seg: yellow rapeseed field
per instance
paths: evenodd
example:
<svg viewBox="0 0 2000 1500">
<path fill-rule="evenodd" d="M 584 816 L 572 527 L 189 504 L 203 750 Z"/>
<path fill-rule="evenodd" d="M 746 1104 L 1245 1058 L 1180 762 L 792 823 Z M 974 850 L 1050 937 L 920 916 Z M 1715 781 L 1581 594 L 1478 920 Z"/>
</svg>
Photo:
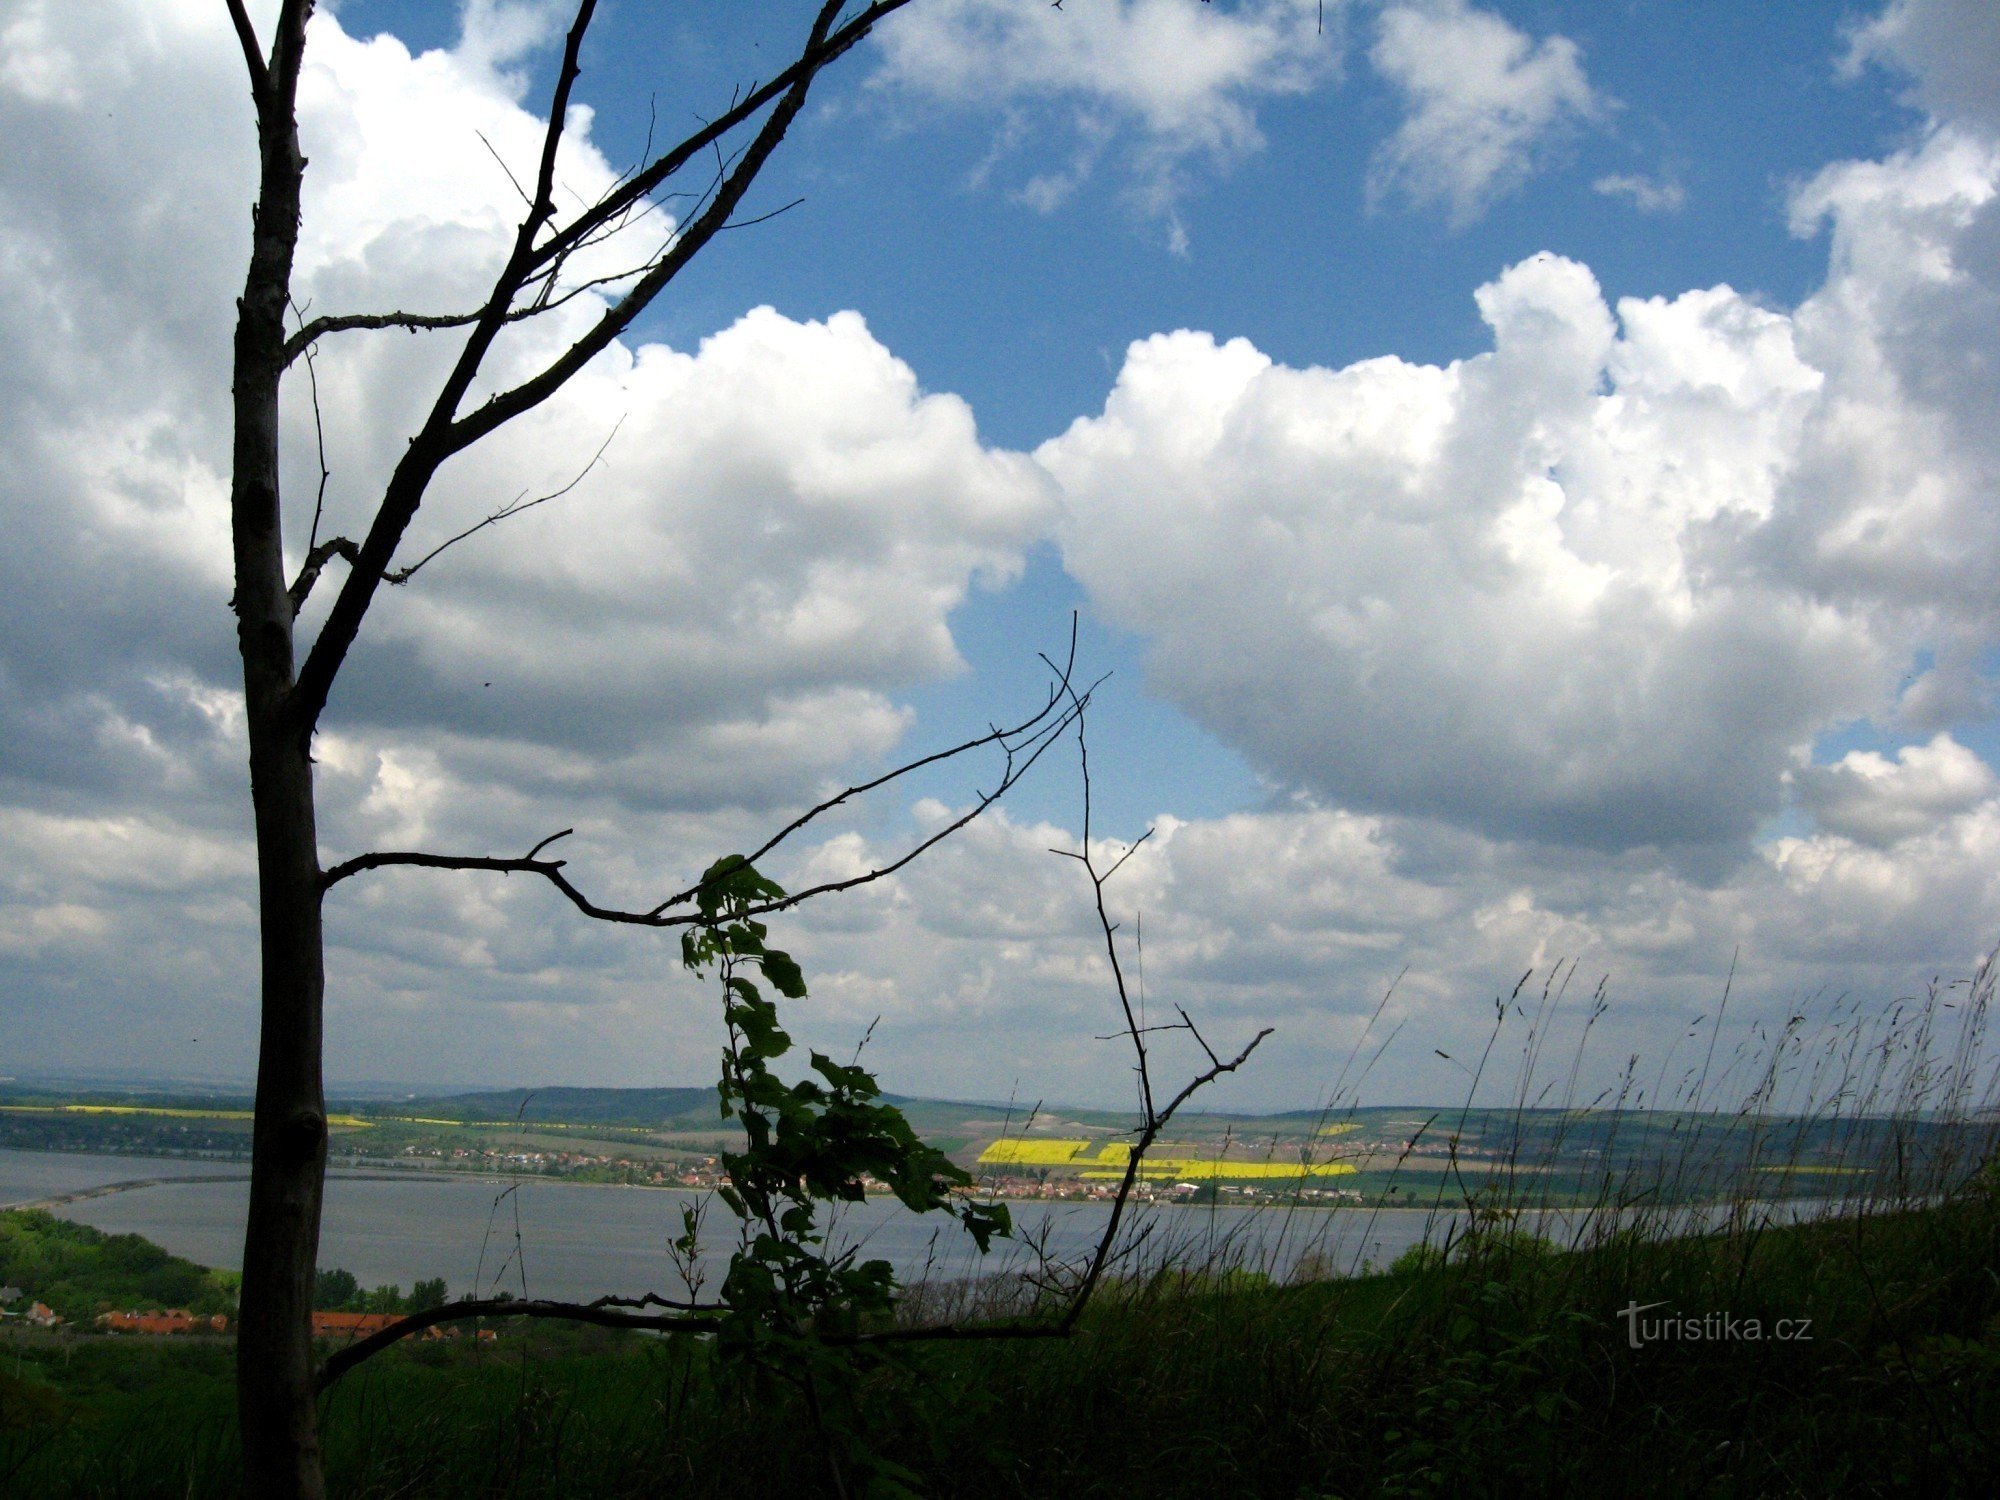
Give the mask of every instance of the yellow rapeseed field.
<svg viewBox="0 0 2000 1500">
<path fill-rule="evenodd" d="M 1081 1178 L 1095 1180 L 1122 1179 L 1130 1159 L 1131 1146 L 1124 1142 L 1107 1142 L 1092 1157 L 1084 1154 L 1091 1142 L 1083 1140 L 1045 1140 L 999 1139 L 988 1145 L 977 1160 L 984 1166 L 1058 1166 L 1079 1168 Z M 1260 1180 L 1342 1176 L 1354 1173 L 1358 1169 L 1349 1163 L 1297 1161 L 1236 1161 L 1163 1154 L 1147 1156 L 1138 1173 L 1144 1179 L 1202 1180 L 1207 1179 Z"/>
<path fill-rule="evenodd" d="M 228 1120 L 248 1120 L 254 1117 L 249 1110 L 191 1109 L 160 1107 L 72 1104 L 48 1106 L 0 1106 L 0 1111 L 29 1114 L 87 1114 L 128 1115 L 191 1119 Z M 371 1128 L 370 1123 L 350 1114 L 332 1114 L 327 1117 L 329 1124 L 354 1128 Z"/>
</svg>

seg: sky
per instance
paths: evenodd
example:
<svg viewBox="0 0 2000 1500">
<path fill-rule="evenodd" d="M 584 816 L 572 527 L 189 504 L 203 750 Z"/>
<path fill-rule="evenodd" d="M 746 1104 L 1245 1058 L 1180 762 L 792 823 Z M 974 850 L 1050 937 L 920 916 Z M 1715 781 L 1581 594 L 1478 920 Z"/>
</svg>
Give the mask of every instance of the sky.
<svg viewBox="0 0 2000 1500">
<path fill-rule="evenodd" d="M 1981 0 L 1777 6 L 1584 0 L 918 0 L 824 77 L 730 229 L 564 394 L 445 469 L 410 539 L 414 557 L 510 500 L 575 487 L 449 551 L 371 615 L 316 742 L 324 861 L 379 847 L 512 854 L 565 827 L 571 875 L 601 898 L 647 905 L 829 791 L 1033 709 L 1076 618 L 1090 708 L 1092 830 L 1108 859 L 1151 830 L 1108 891 L 1152 1016 L 1184 1007 L 1219 1050 L 1274 1028 L 1252 1066 L 1207 1097 L 1238 1109 L 1461 1098 L 1502 994 L 1549 990 L 1586 1099 L 1630 1068 L 1667 1079 L 1727 991 L 1729 1044 L 1965 981 L 2000 935 L 2000 11 Z M 255 134 L 235 38 L 213 0 L 0 0 L 0 961 L 0 1075 L 107 1072 L 247 1083 L 256 1057 L 254 872 L 228 570 L 229 335 L 247 253 Z M 800 1038 L 866 1056 L 892 1091 L 1120 1105 L 1133 1093 L 1088 888 L 1075 861 L 1083 787 L 1065 746 L 987 815 L 893 878 L 787 916 L 774 934 L 807 969 Z M 406 869 L 347 882 L 329 896 L 327 1068 L 335 1087 L 699 1083 L 713 1077 L 720 1015 L 668 936 L 589 924 L 539 883 Z M 300 103 L 308 172 L 296 299 L 310 312 L 469 308 L 506 253 L 567 13 L 544 0 L 342 0 L 312 22 Z M 606 0 L 587 47 L 558 181 L 579 202 L 785 60 L 813 7 Z M 325 441 L 327 528 L 355 533 L 455 348 L 452 334 L 333 336 L 285 388 L 287 526 L 295 561 L 310 531 Z M 926 772 L 828 820 L 769 866 L 792 887 L 892 859 L 992 783 L 991 761 Z M 588 294 L 502 343 L 502 369 L 533 369 L 603 305 Z M 679 200 L 665 197 L 582 270 L 615 271 L 671 236 Z M 1191 1066 L 1186 1037 L 1164 1036 L 1163 1076 Z"/>
</svg>

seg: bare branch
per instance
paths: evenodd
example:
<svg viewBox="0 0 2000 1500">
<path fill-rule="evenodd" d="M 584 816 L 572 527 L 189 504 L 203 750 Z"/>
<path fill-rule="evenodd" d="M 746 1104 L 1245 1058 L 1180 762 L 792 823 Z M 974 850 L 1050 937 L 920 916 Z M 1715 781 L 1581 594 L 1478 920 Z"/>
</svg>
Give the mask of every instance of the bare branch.
<svg viewBox="0 0 2000 1500">
<path fill-rule="evenodd" d="M 241 0 L 226 0 L 231 20 L 243 52 L 253 98 L 261 115 L 269 98 L 271 80 L 254 28 Z"/>
<path fill-rule="evenodd" d="M 1241 1067 L 1273 1029 L 1264 1027 L 1231 1061 L 1215 1063 L 1184 1086 L 1157 1115 L 1151 1115 L 1128 1156 L 1125 1172 L 1113 1200 L 1111 1213 L 1098 1246 L 1088 1262 L 1083 1280 L 1057 1325 L 1065 1332 L 1073 1328 L 1087 1307 L 1111 1254 L 1132 1189 L 1136 1183 L 1145 1153 L 1150 1150 L 1177 1110 L 1197 1092 L 1220 1077 Z M 1143 1078 L 1148 1070 L 1142 1054 L 1140 1066 Z M 1146 1078 L 1149 1096 L 1151 1079 Z M 1135 1046 L 1141 1045 L 1135 1034 Z"/>
<path fill-rule="evenodd" d="M 1134 1048 L 1140 1085 L 1142 1118 L 1149 1127 L 1155 1118 L 1153 1095 L 1142 1021 L 1136 1016 L 1125 978 L 1115 938 L 1116 926 L 1111 920 L 1105 904 L 1104 889 L 1109 876 L 1097 871 L 1091 852 L 1092 789 L 1084 727 L 1079 717 L 1077 739 L 1083 798 L 1080 857 L 1093 888 L 1093 898 L 1117 995 Z"/>
<path fill-rule="evenodd" d="M 1041 657 L 1058 674 L 1044 706 L 1024 722 L 1007 729 L 993 728 L 990 733 L 917 759 L 869 781 L 849 786 L 834 796 L 820 802 L 790 822 L 745 857 L 752 866 L 809 824 L 855 797 L 864 795 L 914 772 L 992 744 L 1022 739 L 1037 728 L 1067 693 L 1073 677 L 1077 645 L 1078 617 L 1073 611 L 1068 652 L 1064 665 L 1059 669 L 1045 656 Z M 698 884 L 671 897 L 655 910 L 662 911 L 697 897 L 704 887 Z M 1102 679 L 1081 695 L 1084 702 Z"/>
<path fill-rule="evenodd" d="M 680 1299 L 672 1299 L 650 1292 L 638 1297 L 607 1295 L 595 1299 L 585 1306 L 592 1308 L 642 1309 L 648 1307 L 657 1307 L 694 1314 L 716 1314 L 728 1310 L 724 1304 L 701 1303 Z"/>
<path fill-rule="evenodd" d="M 800 197 L 764 214 L 745 220 L 733 220 L 721 226 L 724 231 L 751 227 L 771 221 L 802 205 L 806 200 Z"/>
<path fill-rule="evenodd" d="M 515 246 L 430 412 L 398 462 L 362 546 L 362 562 L 351 571 L 297 675 L 287 706 L 296 731 L 310 736 L 368 608 L 438 468 L 453 455 L 547 400 L 618 337 L 726 223 L 801 109 L 816 74 L 861 41 L 878 21 L 908 0 L 879 0 L 836 28 L 844 0 L 829 0 L 821 9 L 799 58 L 781 74 L 785 87 L 760 89 L 539 245 L 540 232 L 553 216 L 553 170 L 594 0 L 583 0 L 568 37 L 552 97 L 533 207 L 517 227 Z M 526 380 L 461 416 L 458 411 L 523 288 L 539 273 L 638 202 L 698 152 L 775 100 L 762 125 L 710 200 L 631 289 L 557 359 Z"/>
<path fill-rule="evenodd" d="M 1266 1027 L 1259 1030 L 1247 1044 L 1228 1062 L 1218 1061 L 1209 1069 L 1192 1080 L 1170 1100 L 1160 1116 L 1160 1123 L 1163 1129 L 1175 1112 L 1201 1089 L 1222 1076 L 1236 1071 L 1244 1065 L 1265 1039 L 1274 1033 L 1274 1028 Z"/>
<path fill-rule="evenodd" d="M 271 72 L 268 80 L 276 101 L 281 101 L 288 112 L 296 99 L 299 75 L 302 68 L 307 24 L 315 7 L 316 0 L 283 0 L 277 21 L 271 53 Z"/>
<path fill-rule="evenodd" d="M 314 319 L 289 338 L 284 346 L 283 361 L 287 367 L 321 338 L 342 331 L 399 329 L 408 332 L 437 331 L 472 326 L 485 314 L 485 308 L 464 314 L 416 314 L 398 310 L 386 313 L 329 315 Z M 561 308 L 581 295 L 640 277 L 657 264 L 657 257 L 650 257 L 641 264 L 578 282 L 555 295 L 552 290 L 556 268 L 551 268 L 542 293 L 531 303 L 509 309 L 502 320 L 504 326 L 522 322 Z"/>
<path fill-rule="evenodd" d="M 569 225 L 536 250 L 537 259 L 560 254 L 566 246 L 594 230 L 606 218 L 635 203 L 650 199 L 655 190 L 683 169 L 693 159 L 739 127 L 804 78 L 811 77 L 863 39 L 884 18 L 910 0 L 878 0 L 828 35 L 818 47 L 809 46 L 790 66 L 762 85 L 751 89 L 723 113 L 632 176 L 596 208 Z M 840 6 L 828 6 L 828 10 L 837 15 Z"/>
<path fill-rule="evenodd" d="M 439 315 L 417 314 L 400 311 L 377 314 L 353 314 L 322 316 L 306 324 L 288 339 L 284 347 L 283 357 L 287 366 L 320 338 L 330 333 L 360 329 L 380 330 L 397 329 L 413 332 L 424 330 L 440 330 L 471 326 L 485 313 L 482 309 L 471 313 Z M 533 309 L 520 309 L 509 314 L 508 321 L 516 321 L 532 315 Z"/>
<path fill-rule="evenodd" d="M 672 912 L 673 907 L 686 904 L 703 890 L 701 883 L 648 910 L 629 910 L 598 905 L 564 874 L 566 862 L 529 856 L 519 858 L 439 854 L 420 851 L 381 851 L 361 855 L 330 867 L 321 877 L 322 891 L 365 871 L 396 866 L 535 875 L 549 882 L 585 916 L 616 924 L 664 928 L 698 925 L 703 919 L 698 911 Z M 778 898 L 745 907 L 739 915 L 752 918 L 784 911 L 816 897 L 863 886 L 895 874 L 986 811 L 1060 738 L 1089 699 L 1079 694 L 1052 720 L 1034 724 L 1025 742 L 1006 745 L 1007 762 L 993 791 L 979 794 L 968 810 L 912 846 L 897 858 L 853 876 L 810 886 Z M 990 734 L 911 764 L 928 764 L 996 741 Z M 836 806 L 854 792 L 851 788 L 820 808 Z M 872 784 L 878 785 L 912 769 L 906 766 Z M 796 831 L 807 819 L 800 819 L 787 832 Z"/>
<path fill-rule="evenodd" d="M 534 202 L 483 131 L 475 130 L 475 134 L 492 157 L 524 203 L 533 212 Z"/>
<path fill-rule="evenodd" d="M 483 1300 L 469 1299 L 411 1314 L 331 1355 L 320 1368 L 316 1383 L 322 1393 L 357 1365 L 390 1346 L 434 1326 L 484 1317 L 521 1317 L 586 1323 L 612 1328 L 689 1333 L 717 1332 L 721 1325 L 717 1317 L 691 1314 L 643 1314 L 605 1305 L 545 1301 Z"/>
<path fill-rule="evenodd" d="M 531 859 L 551 844 L 574 834 L 574 828 L 562 830 L 545 838 L 534 846 L 529 852 L 527 857 Z"/>
<path fill-rule="evenodd" d="M 1076 1326 L 1112 1258 L 1123 1218 L 1146 1155 L 1182 1105 L 1215 1080 L 1240 1068 L 1271 1033 L 1271 1027 L 1262 1030 L 1230 1060 L 1222 1061 L 1183 1008 L 1176 1006 L 1181 1022 L 1149 1027 L 1134 1007 L 1127 985 L 1116 939 L 1117 925 L 1111 919 L 1103 896 L 1107 881 L 1151 835 L 1152 829 L 1126 849 L 1107 871 L 1099 873 L 1091 839 L 1092 789 L 1081 704 L 1075 714 L 1084 806 L 1079 851 L 1053 851 L 1078 859 L 1091 882 L 1093 900 L 1128 1038 L 1133 1050 L 1140 1091 L 1141 1127 L 1133 1144 L 1106 1225 L 1063 1314 L 1054 1325 L 1065 1334 Z M 1146 1037 L 1151 1033 L 1185 1029 L 1208 1056 L 1210 1067 L 1195 1076 L 1161 1108 L 1156 1108 Z"/>
<path fill-rule="evenodd" d="M 1108 881 L 1112 878 L 1127 860 L 1137 853 L 1139 848 L 1148 841 L 1156 830 L 1149 827 L 1140 838 L 1132 843 L 1104 873 L 1103 880 Z"/>
<path fill-rule="evenodd" d="M 685 1305 L 650 1294 L 638 1299 L 601 1298 L 588 1304 L 547 1301 L 467 1300 L 413 1314 L 331 1355 L 318 1370 L 317 1387 L 323 1393 L 363 1362 L 399 1342 L 433 1327 L 481 1318 L 523 1317 L 584 1323 L 613 1328 L 672 1334 L 697 1334 L 718 1332 L 721 1319 L 706 1313 L 651 1315 L 621 1310 L 645 1306 L 679 1307 Z M 948 1325 L 849 1332 L 829 1332 L 821 1336 L 826 1344 L 838 1347 L 899 1343 L 1009 1340 L 1066 1337 L 1070 1330 L 1059 1322 L 1012 1320 L 987 1324 Z"/>
<path fill-rule="evenodd" d="M 319 473 L 315 497 L 315 506 L 307 547 L 309 555 L 317 544 L 331 471 L 327 462 L 323 415 L 317 378 L 316 361 L 309 347 L 306 354 L 316 442 L 316 451 Z M 305 321 L 303 311 L 294 298 L 290 299 L 293 312 L 303 326 Z M 295 594 L 293 601 L 293 616 L 297 615 L 301 598 Z"/>
<path fill-rule="evenodd" d="M 312 546 L 303 563 L 300 571 L 289 590 L 293 615 L 298 615 L 327 562 L 336 556 L 344 558 L 351 567 L 357 564 L 360 550 L 352 540 L 344 537 L 335 537 Z"/>
<path fill-rule="evenodd" d="M 622 422 L 622 417 L 588 464 L 561 488 L 530 500 L 520 497 L 432 549 L 414 564 L 382 574 L 382 581 L 399 587 L 448 548 L 497 523 L 570 493 L 599 463 Z M 337 556 L 346 560 L 351 568 L 361 566 L 361 550 L 350 538 L 336 537 L 312 547 L 290 591 L 295 618 L 328 561 Z M 315 535 L 318 517 L 316 510 Z"/>
<path fill-rule="evenodd" d="M 616 339 L 686 264 L 722 229 L 801 109 L 817 72 L 847 48 L 829 49 L 825 30 L 841 6 L 838 0 L 828 0 L 815 24 L 805 55 L 823 59 L 816 68 L 800 72 L 748 144 L 728 166 L 708 204 L 678 234 L 664 256 L 624 298 L 605 312 L 596 326 L 540 372 L 508 390 L 497 393 L 468 415 L 448 417 L 439 433 L 447 457 L 544 402 Z M 453 413 L 462 388 L 453 394 Z M 861 40 L 856 33 L 847 45 Z"/>
<path fill-rule="evenodd" d="M 1220 1061 L 1213 1049 L 1201 1035 L 1198 1029 L 1183 1007 L 1177 1004 L 1176 1009 L 1182 1018 L 1181 1027 L 1172 1029 L 1184 1029 L 1191 1034 L 1209 1058 L 1212 1065 Z"/>
</svg>

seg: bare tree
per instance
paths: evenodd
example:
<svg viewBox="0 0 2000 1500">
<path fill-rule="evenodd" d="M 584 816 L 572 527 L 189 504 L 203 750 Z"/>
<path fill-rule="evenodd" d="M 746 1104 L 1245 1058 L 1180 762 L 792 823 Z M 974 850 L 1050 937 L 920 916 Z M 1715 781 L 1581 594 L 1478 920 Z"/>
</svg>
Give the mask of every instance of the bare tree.
<svg viewBox="0 0 2000 1500">
<path fill-rule="evenodd" d="M 816 78 L 910 0 L 822 0 L 793 60 L 671 148 L 653 151 L 589 204 L 558 210 L 557 162 L 596 0 L 577 0 L 547 103 L 547 124 L 509 252 L 480 305 L 464 312 L 366 311 L 323 314 L 287 329 L 305 175 L 295 107 L 314 0 L 281 0 L 268 46 L 257 34 L 243 0 L 224 0 L 246 65 L 258 128 L 259 178 L 250 260 L 234 336 L 231 512 L 239 644 L 243 665 L 259 882 L 261 1010 L 250 1207 L 245 1242 L 238 1358 L 239 1409 L 249 1490 L 261 1498 L 323 1495 L 316 1392 L 368 1354 L 429 1324 L 494 1310 L 466 1302 L 423 1313 L 315 1368 L 310 1325 L 328 1137 L 322 1070 L 323 898 L 336 883 L 389 865 L 529 875 L 544 881 L 588 918 L 645 927 L 716 927 L 715 872 L 651 906 L 625 910 L 593 900 L 546 851 L 565 833 L 549 835 L 520 856 L 406 851 L 365 852 L 321 869 L 311 748 L 332 689 L 382 585 L 404 585 L 439 552 L 551 496 L 515 502 L 411 562 L 398 551 L 442 465 L 546 401 L 617 340 L 718 232 L 736 222 L 745 195 L 797 117 Z M 288 577 L 280 489 L 280 398 L 284 374 L 330 336 L 385 329 L 463 340 L 441 384 L 413 410 L 412 434 L 359 537 L 319 537 L 319 506 L 297 572 Z M 1079 731 L 1090 693 L 1073 685 L 1074 644 L 1046 699 L 1023 718 L 843 791 L 801 814 L 733 868 L 744 870 L 835 807 L 924 766 L 976 750 L 999 754 L 997 777 L 955 820 L 875 867 L 845 879 L 735 902 L 728 919 L 739 923 L 892 874 L 982 813 L 1073 726 Z M 1102 1246 L 1068 1279 L 1072 1294 L 1059 1316 L 1025 1325 L 860 1332 L 849 1338 L 1040 1336 L 1070 1332 L 1099 1281 L 1142 1158 L 1177 1107 L 1202 1085 L 1243 1064 L 1258 1040 L 1226 1062 L 1182 1019 L 1210 1066 L 1162 1108 L 1154 1104 L 1143 1023 L 1130 1006 L 1088 830 L 1088 761 L 1082 864 L 1089 875 L 1137 1064 L 1143 1120 Z M 501 333 L 588 295 L 598 300 L 595 322 L 532 375 L 467 405 Z M 713 1326 L 711 1309 L 648 1295 L 589 1304 L 509 1303 L 508 1314 L 695 1332 Z M 677 224 L 639 263 L 611 276 L 571 274 L 576 258 L 637 223 L 672 195 L 681 206 Z M 308 599 L 337 561 L 346 571 L 317 635 L 302 643 L 295 626 Z"/>
<path fill-rule="evenodd" d="M 509 253 L 480 305 L 464 312 L 364 311 L 321 315 L 288 330 L 306 163 L 300 144 L 296 104 L 314 0 L 281 0 L 269 43 L 258 36 L 243 0 L 224 0 L 241 45 L 258 127 L 259 177 L 250 259 L 234 335 L 231 509 L 237 625 L 244 677 L 259 883 L 261 1011 L 252 1172 L 239 1339 L 239 1405 L 250 1490 L 261 1497 L 322 1494 L 310 1317 L 328 1136 L 322 1074 L 323 898 L 331 879 L 389 862 L 517 870 L 547 878 L 594 917 L 615 915 L 584 900 L 540 846 L 518 861 L 452 860 L 416 855 L 364 856 L 324 873 L 319 865 L 312 745 L 331 691 L 381 586 L 409 577 L 398 551 L 441 465 L 547 400 L 614 342 L 737 213 L 747 192 L 797 117 L 816 78 L 909 0 L 824 0 L 790 64 L 741 94 L 705 126 L 639 164 L 590 204 L 559 210 L 556 165 L 596 0 L 578 0 L 548 99 L 546 132 Z M 359 538 L 308 539 L 301 571 L 288 578 L 280 492 L 280 392 L 286 369 L 331 335 L 389 328 L 463 340 L 446 377 L 414 417 L 412 435 Z M 603 304 L 589 328 L 534 374 L 469 406 L 468 398 L 503 330 L 569 302 L 588 290 Z M 623 275 L 586 283 L 571 279 L 572 259 L 633 222 L 691 177 L 690 207 L 651 255 Z M 296 640 L 294 621 L 335 558 L 347 572 L 315 638 Z M 676 917 L 671 901 L 653 911 L 613 917 L 662 925 Z"/>
</svg>

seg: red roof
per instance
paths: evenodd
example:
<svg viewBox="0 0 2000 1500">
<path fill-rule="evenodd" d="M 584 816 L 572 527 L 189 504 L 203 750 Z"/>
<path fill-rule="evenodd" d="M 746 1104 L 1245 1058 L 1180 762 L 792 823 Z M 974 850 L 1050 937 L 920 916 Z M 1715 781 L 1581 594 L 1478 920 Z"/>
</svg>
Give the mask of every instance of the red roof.
<svg viewBox="0 0 2000 1500">
<path fill-rule="evenodd" d="M 373 1334 L 399 1321 L 402 1315 L 390 1313 L 313 1312 L 311 1316 L 314 1336 L 341 1336 L 357 1338 Z"/>
<path fill-rule="evenodd" d="M 199 1331 L 226 1331 L 228 1319 L 221 1315 L 199 1316 L 180 1309 L 169 1309 L 159 1312 L 113 1311 L 100 1315 L 96 1321 L 99 1326 L 113 1332 L 128 1332 L 152 1335 L 165 1335 Z"/>
</svg>

